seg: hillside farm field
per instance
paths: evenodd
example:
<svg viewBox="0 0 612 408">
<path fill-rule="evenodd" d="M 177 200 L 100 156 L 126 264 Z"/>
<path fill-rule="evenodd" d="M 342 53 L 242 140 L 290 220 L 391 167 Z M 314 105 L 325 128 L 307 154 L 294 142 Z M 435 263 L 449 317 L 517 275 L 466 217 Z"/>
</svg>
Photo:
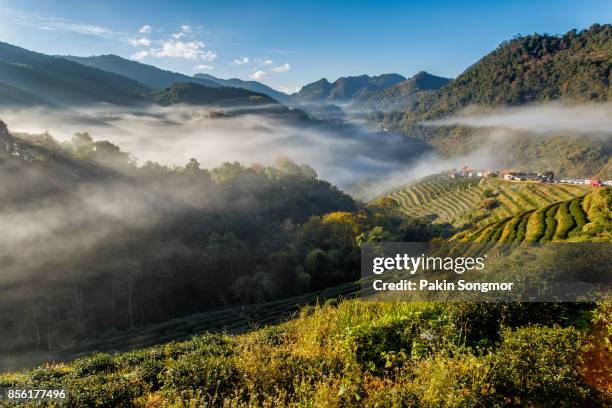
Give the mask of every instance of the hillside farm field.
<svg viewBox="0 0 612 408">
<path fill-rule="evenodd" d="M 584 185 L 552 184 L 533 182 L 510 182 L 495 178 L 470 177 L 462 178 L 452 178 L 446 175 L 432 175 L 397 189 L 384 196 L 396 201 L 398 210 L 407 216 L 421 218 L 429 218 L 435 223 L 448 223 L 458 227 L 468 224 L 483 225 L 496 221 L 500 221 L 514 215 L 555 203 L 584 195 L 595 190 L 595 187 Z"/>
<path fill-rule="evenodd" d="M 499 221 L 494 222 L 483 227 L 476 227 L 457 234 L 453 239 L 454 241 L 511 243 L 516 242 L 537 242 L 544 243 L 554 241 L 610 241 L 610 235 L 608 231 L 597 226 L 599 219 L 608 217 L 606 208 L 602 206 L 607 198 L 608 202 L 611 189 L 605 188 L 590 194 L 559 202 L 549 204 L 534 210 L 524 211 Z M 606 221 L 598 223 L 605 226 Z"/>
</svg>

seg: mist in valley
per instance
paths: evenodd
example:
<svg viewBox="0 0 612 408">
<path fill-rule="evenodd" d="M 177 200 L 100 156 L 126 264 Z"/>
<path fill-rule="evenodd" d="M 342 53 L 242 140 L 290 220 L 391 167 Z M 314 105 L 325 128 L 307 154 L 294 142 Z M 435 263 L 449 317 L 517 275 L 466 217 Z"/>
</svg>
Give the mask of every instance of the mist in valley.
<svg viewBox="0 0 612 408">
<path fill-rule="evenodd" d="M 380 178 L 412 166 L 413 160 L 428 150 L 425 144 L 397 135 L 373 132 L 358 124 L 337 124 L 297 118 L 290 115 L 243 114 L 227 117 L 211 117 L 216 112 L 206 109 L 186 106 L 172 107 L 152 107 L 144 110 L 124 109 L 108 106 L 81 110 L 63 111 L 42 109 L 10 110 L 0 111 L 0 116 L 13 132 L 40 133 L 47 131 L 57 140 L 68 140 L 75 132 L 88 132 L 94 139 L 108 140 L 133 154 L 140 164 L 151 161 L 170 166 L 185 164 L 190 158 L 196 158 L 204 168 L 212 168 L 224 162 L 259 163 L 268 165 L 285 158 L 312 166 L 320 177 L 342 187 L 370 177 Z"/>
<path fill-rule="evenodd" d="M 437 120 L 424 122 L 425 125 L 434 126 L 465 126 L 473 128 L 499 128 L 508 130 L 528 132 L 534 135 L 547 135 L 561 133 L 584 135 L 586 134 L 612 136 L 612 104 L 606 103 L 595 104 L 571 105 L 556 103 L 547 103 L 525 106 L 491 109 L 487 110 L 470 107 L 455 115 Z"/>
</svg>

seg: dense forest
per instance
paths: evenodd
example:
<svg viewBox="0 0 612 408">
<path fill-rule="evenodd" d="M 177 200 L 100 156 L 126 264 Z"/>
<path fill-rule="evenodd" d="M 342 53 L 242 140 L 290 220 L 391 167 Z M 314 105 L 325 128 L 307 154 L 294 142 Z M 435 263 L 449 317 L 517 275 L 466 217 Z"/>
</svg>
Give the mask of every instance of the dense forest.
<svg viewBox="0 0 612 408">
<path fill-rule="evenodd" d="M 405 115 L 402 122 L 408 124 L 417 120 L 436 118 L 472 104 L 482 106 L 517 105 L 534 102 L 563 99 L 573 102 L 606 102 L 612 97 L 609 78 L 612 65 L 612 25 L 595 25 L 583 31 L 572 30 L 561 36 L 536 34 L 523 36 L 504 42 L 494 51 L 488 54 L 435 94 L 429 95 L 405 109 Z"/>
<path fill-rule="evenodd" d="M 194 158 L 185 165 L 171 168 L 150 161 L 139 167 L 132 156 L 108 141 L 95 141 L 86 133 L 75 134 L 71 140 L 61 143 L 48 134 L 13 136 L 3 127 L 1 165 L 13 183 L 6 183 L 0 204 L 7 237 L 0 244 L 0 258 L 6 267 L 1 283 L 1 324 L 6 328 L 0 347 L 3 351 L 54 349 L 95 333 L 139 326 L 209 309 L 277 299 L 353 281 L 359 277 L 359 241 L 429 237 L 427 227 L 378 210 L 359 209 L 354 200 L 317 176 L 311 167 L 280 159 L 273 167 L 227 163 L 207 171 Z"/>
</svg>

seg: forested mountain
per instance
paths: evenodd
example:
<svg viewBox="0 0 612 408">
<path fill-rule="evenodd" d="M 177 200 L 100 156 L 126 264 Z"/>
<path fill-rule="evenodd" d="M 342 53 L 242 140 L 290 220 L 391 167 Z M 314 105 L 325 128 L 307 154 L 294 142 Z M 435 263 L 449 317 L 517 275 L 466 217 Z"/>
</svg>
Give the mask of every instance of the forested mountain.
<svg viewBox="0 0 612 408">
<path fill-rule="evenodd" d="M 247 81 L 236 78 L 224 79 L 218 78 L 208 74 L 200 73 L 194 75 L 194 78 L 201 80 L 208 80 L 213 81 L 223 86 L 241 88 L 266 95 L 274 99 L 279 102 L 289 106 L 295 104 L 295 101 L 288 95 L 282 92 L 280 92 L 258 81 Z"/>
<path fill-rule="evenodd" d="M 104 331 L 139 326 L 226 305 L 280 298 L 322 288 L 355 279 L 353 266 L 358 258 L 351 240 L 343 239 L 344 219 L 340 216 L 323 220 L 318 216 L 336 211 L 354 211 L 355 202 L 328 182 L 320 180 L 309 166 L 280 159 L 273 167 L 227 163 L 210 170 L 201 169 L 196 159 L 173 169 L 151 162 L 137 168 L 129 154 L 107 141 L 95 141 L 86 134 L 77 134 L 67 142 L 59 143 L 49 135 L 11 135 L 0 122 L 0 163 L 4 180 L 0 197 L 0 219 L 6 239 L 0 240 L 0 258 L 4 267 L 0 285 L 0 320 L 4 328 L 0 349 L 53 349 Z M 47 332 L 44 343 L 26 325 L 19 322 L 22 318 Z M 21 301 L 29 303 L 21 315 L 14 312 Z M 363 228 L 371 229 L 376 221 L 363 219 Z"/>
<path fill-rule="evenodd" d="M 144 84 L 152 90 L 159 90 L 167 88 L 176 83 L 187 82 L 195 82 L 201 85 L 212 87 L 221 87 L 216 81 L 203 78 L 197 78 L 166 70 L 161 69 L 154 66 L 122 58 L 116 55 L 104 55 L 87 57 L 65 56 L 65 58 L 78 63 L 84 65 L 110 72 L 138 81 Z"/>
<path fill-rule="evenodd" d="M 235 106 L 254 106 L 271 104 L 278 105 L 276 101 L 265 95 L 253 92 L 242 88 L 223 87 L 211 88 L 190 82 L 188 83 L 177 83 L 164 90 L 153 93 L 153 99 L 158 103 L 163 106 L 182 103 L 196 105 Z"/>
<path fill-rule="evenodd" d="M 462 126 L 423 126 L 423 121 L 451 116 L 470 106 L 470 114 L 477 114 L 489 109 L 557 101 L 566 105 L 609 101 L 612 94 L 610 79 L 612 64 L 612 25 L 595 25 L 582 31 L 573 30 L 561 36 L 535 34 L 516 38 L 503 43 L 495 50 L 471 66 L 462 74 L 436 92 L 420 96 L 402 109 L 382 114 L 371 114 L 370 119 L 382 127 L 426 141 L 445 156 L 463 155 L 473 151 L 474 147 L 495 143 L 495 151 L 505 153 L 499 159 L 499 165 L 525 169 L 541 169 L 545 166 L 559 174 L 580 177 L 596 175 L 610 179 L 610 154 L 612 149 L 608 137 L 589 137 L 561 131 L 550 133 L 546 138 L 534 137 L 531 132 L 503 129 L 507 137 L 489 141 L 489 132 Z"/>
<path fill-rule="evenodd" d="M 384 111 L 395 110 L 403 107 L 409 105 L 420 98 L 436 91 L 448 83 L 450 79 L 433 75 L 422 71 L 412 77 L 406 80 L 389 87 L 377 91 L 369 92 L 362 94 L 351 104 L 351 108 L 357 110 L 377 110 Z"/>
<path fill-rule="evenodd" d="M 377 76 L 371 76 L 365 75 L 350 77 L 342 77 L 331 83 L 325 78 L 302 87 L 300 91 L 293 95 L 299 102 L 307 102 L 346 103 L 367 93 L 381 90 L 406 80 L 406 78 L 398 74 L 385 74 Z"/>
<path fill-rule="evenodd" d="M 12 94 L 17 98 L 32 102 L 32 98 L 24 97 L 28 94 L 35 95 L 37 101 L 44 100 L 54 103 L 63 104 L 86 104 L 103 102 L 124 105 L 128 105 L 142 103 L 145 99 L 143 95 L 149 91 L 146 86 L 138 82 L 122 76 L 82 65 L 62 58 L 49 56 L 31 51 L 4 43 L 0 43 L 0 81 L 19 90 Z"/>
<path fill-rule="evenodd" d="M 48 106 L 52 104 L 51 102 L 43 99 L 33 94 L 24 91 L 2 82 L 0 82 L 0 106 L 15 107 L 30 107 L 44 105 Z"/>
<path fill-rule="evenodd" d="M 171 71 L 161 69 L 151 65 L 130 60 L 114 55 L 101 55 L 86 57 L 66 56 L 65 58 L 78 63 L 118 74 L 140 82 L 155 90 L 161 90 L 169 87 L 176 83 L 182 83 L 192 82 L 213 88 L 218 87 L 233 87 L 245 89 L 263 94 L 273 98 L 279 102 L 287 104 L 291 102 L 291 98 L 287 95 L 281 92 L 275 90 L 257 81 L 245 81 L 237 78 L 225 79 L 221 79 L 208 74 L 200 73 L 196 74 L 192 77 Z"/>
<path fill-rule="evenodd" d="M 519 105 L 528 103 L 561 100 L 572 102 L 601 102 L 610 100 L 612 93 L 610 86 L 610 74 L 612 66 L 612 25 L 596 25 L 582 31 L 572 30 L 561 36 L 535 34 L 516 38 L 502 43 L 498 48 L 481 59 L 438 92 L 426 97 L 405 109 L 401 123 L 406 124 L 426 118 L 433 118 L 448 114 L 470 105 L 493 107 L 503 105 Z"/>
</svg>

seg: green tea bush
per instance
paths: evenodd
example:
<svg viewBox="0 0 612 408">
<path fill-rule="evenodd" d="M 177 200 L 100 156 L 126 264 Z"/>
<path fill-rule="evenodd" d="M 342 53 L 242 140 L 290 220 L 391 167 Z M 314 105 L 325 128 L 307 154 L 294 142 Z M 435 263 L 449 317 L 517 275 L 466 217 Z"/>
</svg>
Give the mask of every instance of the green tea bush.
<svg viewBox="0 0 612 408">
<path fill-rule="evenodd" d="M 546 224 L 544 235 L 540 240 L 542 242 L 546 242 L 552 240 L 557 228 L 557 222 L 555 218 L 558 208 L 558 206 L 551 206 L 546 212 L 545 224 Z"/>
<path fill-rule="evenodd" d="M 72 365 L 73 369 L 72 375 L 76 377 L 82 377 L 95 374 L 104 373 L 108 373 L 114 371 L 117 367 L 116 363 L 111 355 L 104 353 L 98 353 L 89 357 L 76 360 Z"/>
<path fill-rule="evenodd" d="M 576 226 L 573 231 L 581 231 L 584 226 L 589 222 L 582 208 L 582 203 L 580 199 L 575 199 L 570 202 L 569 208 L 570 212 L 575 221 Z"/>
<path fill-rule="evenodd" d="M 123 378 L 117 375 L 112 375 L 104 374 L 102 375 L 91 375 L 80 378 L 74 379 L 65 384 L 68 396 L 65 405 L 70 408 L 95 407 L 122 408 L 133 407 L 132 401 L 144 392 L 143 384 Z"/>
<path fill-rule="evenodd" d="M 199 355 L 195 353 L 188 353 L 169 363 L 162 375 L 163 386 L 162 390 L 167 392 L 171 395 L 188 395 L 192 392 L 196 391 L 200 391 L 210 396 L 215 397 L 228 393 L 233 389 L 238 378 L 238 373 L 234 359 L 230 357 L 220 356 L 209 356 Z"/>
<path fill-rule="evenodd" d="M 549 209 L 547 208 L 534 211 L 529 218 L 527 225 L 527 229 L 526 233 L 525 240 L 529 242 L 538 242 L 545 232 L 546 226 L 546 213 Z"/>
<path fill-rule="evenodd" d="M 585 337 L 574 328 L 530 326 L 512 331 L 508 329 L 503 332 L 503 341 L 495 353 L 495 368 L 491 379 L 496 391 L 498 402 L 518 406 L 590 406 L 593 402 L 593 396 L 590 388 L 584 382 L 579 373 L 581 349 Z"/>
<path fill-rule="evenodd" d="M 569 210 L 569 203 L 564 201 L 559 207 L 557 214 L 558 227 L 556 233 L 554 237 L 555 240 L 562 240 L 566 238 L 571 230 L 575 228 L 577 224 L 576 223 Z"/>
<path fill-rule="evenodd" d="M 415 322 L 406 318 L 395 320 L 379 322 L 369 325 L 361 325 L 351 330 L 346 340 L 347 343 L 353 351 L 357 361 L 360 365 L 369 370 L 375 372 L 379 372 L 384 369 L 387 362 L 386 356 L 391 352 L 398 352 L 402 351 L 409 356 L 412 351 L 412 344 L 418 333 L 419 326 Z"/>
<path fill-rule="evenodd" d="M 515 241 L 517 242 L 521 242 L 525 240 L 527 231 L 528 222 L 530 217 L 532 213 L 526 213 L 522 218 L 517 228 L 516 238 Z"/>
</svg>

